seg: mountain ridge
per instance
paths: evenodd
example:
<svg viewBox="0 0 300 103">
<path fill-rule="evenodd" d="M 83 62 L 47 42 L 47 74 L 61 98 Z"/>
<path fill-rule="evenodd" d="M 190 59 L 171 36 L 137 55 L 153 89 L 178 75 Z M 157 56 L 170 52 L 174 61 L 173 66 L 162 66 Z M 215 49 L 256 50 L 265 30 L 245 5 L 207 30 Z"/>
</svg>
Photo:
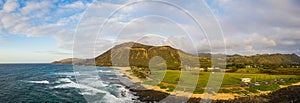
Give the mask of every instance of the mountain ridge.
<svg viewBox="0 0 300 103">
<path fill-rule="evenodd" d="M 70 61 L 70 57 L 68 60 L 63 60 L 52 62 L 53 63 L 71 64 L 72 63 L 78 65 L 92 65 L 94 61 L 96 66 L 129 66 L 148 67 L 150 62 L 154 62 L 151 64 L 164 65 L 160 63 L 164 61 L 168 69 L 177 69 L 181 68 L 181 64 L 188 64 L 192 66 L 199 67 L 211 67 L 211 55 L 213 54 L 208 53 L 204 53 L 196 55 L 189 54 L 179 49 L 174 48 L 170 46 L 154 46 L 133 42 L 127 42 L 115 46 L 98 56 L 94 58 L 90 59 L 80 59 L 76 58 L 75 61 Z M 285 64 L 300 64 L 300 57 L 295 54 L 283 54 L 277 53 L 275 54 L 258 54 L 249 56 L 245 56 L 237 54 L 231 55 L 226 55 L 227 64 Z M 155 57 L 161 57 L 156 60 L 150 60 Z"/>
</svg>

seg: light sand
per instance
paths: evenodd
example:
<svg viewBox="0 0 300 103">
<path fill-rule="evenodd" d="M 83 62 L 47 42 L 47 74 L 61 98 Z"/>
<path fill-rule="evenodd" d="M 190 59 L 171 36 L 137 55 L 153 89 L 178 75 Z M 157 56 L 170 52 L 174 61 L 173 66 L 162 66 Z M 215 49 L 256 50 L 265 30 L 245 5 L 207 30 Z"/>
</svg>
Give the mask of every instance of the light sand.
<svg viewBox="0 0 300 103">
<path fill-rule="evenodd" d="M 300 85 L 300 82 L 292 84 L 293 85 Z"/>
<path fill-rule="evenodd" d="M 134 82 L 141 82 L 141 81 L 138 77 L 134 76 L 132 72 L 127 72 L 127 70 L 131 70 L 130 67 L 115 67 L 113 68 L 117 68 L 121 70 L 117 70 L 115 71 L 123 74 L 128 77 Z"/>
<path fill-rule="evenodd" d="M 290 85 L 281 85 L 278 87 L 282 88 L 285 88 L 289 86 L 293 86 L 300 85 L 300 82 L 296 83 L 294 83 Z"/>
<path fill-rule="evenodd" d="M 241 97 L 241 95 L 234 94 L 230 93 L 218 93 L 213 97 L 211 96 L 213 95 L 205 94 L 194 94 L 190 97 L 194 98 L 214 98 L 214 100 L 225 100 L 234 99 L 236 97 Z"/>
<path fill-rule="evenodd" d="M 130 67 L 115 67 L 113 68 L 118 68 L 121 70 L 117 70 L 115 71 L 121 73 L 130 78 L 133 82 L 137 83 L 140 82 L 140 83 L 143 81 L 141 79 L 135 76 L 134 75 L 131 71 L 129 72 L 127 71 L 131 70 Z M 166 89 L 162 89 L 158 86 L 146 85 L 147 84 L 140 84 L 145 88 L 151 90 L 159 91 L 164 92 L 166 92 Z"/>
</svg>

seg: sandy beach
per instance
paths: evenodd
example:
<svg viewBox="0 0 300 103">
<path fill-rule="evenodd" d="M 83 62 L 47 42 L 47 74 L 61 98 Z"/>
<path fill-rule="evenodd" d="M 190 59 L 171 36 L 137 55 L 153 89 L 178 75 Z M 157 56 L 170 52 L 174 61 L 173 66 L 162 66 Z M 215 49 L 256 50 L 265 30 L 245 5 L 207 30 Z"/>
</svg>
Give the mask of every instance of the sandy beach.
<svg viewBox="0 0 300 103">
<path fill-rule="evenodd" d="M 140 82 L 140 83 L 143 81 L 141 79 L 133 75 L 133 73 L 129 70 L 131 70 L 130 67 L 115 67 L 113 68 L 117 68 L 121 70 L 117 70 L 115 71 L 123 74 L 129 78 L 134 82 L 136 83 Z M 163 92 L 167 92 L 166 91 L 165 89 L 160 89 L 160 87 L 159 86 L 155 86 L 143 84 L 141 84 L 144 88 L 151 90 L 159 91 Z"/>
</svg>

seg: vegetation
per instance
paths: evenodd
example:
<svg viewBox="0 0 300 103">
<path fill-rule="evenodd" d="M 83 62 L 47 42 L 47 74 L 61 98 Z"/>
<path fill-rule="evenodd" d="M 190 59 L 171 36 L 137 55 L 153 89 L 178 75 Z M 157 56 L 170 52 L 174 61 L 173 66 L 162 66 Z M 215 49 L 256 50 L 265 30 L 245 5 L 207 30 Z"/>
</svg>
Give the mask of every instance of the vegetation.
<svg viewBox="0 0 300 103">
<path fill-rule="evenodd" d="M 206 57 L 200 57 L 188 54 L 180 50 L 172 48 L 173 47 L 167 46 L 150 46 L 132 42 L 127 42 L 129 43 L 125 43 L 118 45 L 99 56 L 95 58 L 96 64 L 98 66 L 129 66 L 140 67 L 149 68 L 149 62 L 155 57 L 159 57 L 163 59 L 153 61 L 155 62 L 150 65 L 157 68 L 163 68 L 165 63 L 165 67 L 170 70 L 179 70 L 182 68 L 181 64 L 184 64 L 195 67 L 206 67 L 210 67 L 210 58 Z"/>
<path fill-rule="evenodd" d="M 167 92 L 171 92 L 174 91 L 175 87 L 173 86 L 167 86 L 168 89 Z"/>
<path fill-rule="evenodd" d="M 219 89 L 218 93 L 231 93 L 232 91 L 228 89 Z"/>
<path fill-rule="evenodd" d="M 239 91 L 243 89 L 236 87 L 234 87 L 230 90 L 233 91 Z"/>
<path fill-rule="evenodd" d="M 117 45 L 104 53 L 94 58 L 90 59 L 80 59 L 74 58 L 72 62 L 71 58 L 53 62 L 54 63 L 70 64 L 71 63 L 81 65 L 92 65 L 96 64 L 98 66 L 125 66 L 149 68 L 149 64 L 152 60 L 151 66 L 157 68 L 166 68 L 169 70 L 180 70 L 183 68 L 182 64 L 192 67 L 197 67 L 204 68 L 205 71 L 210 71 L 206 68 L 212 67 L 211 62 L 212 62 L 211 55 L 212 54 L 208 54 L 197 56 L 189 54 L 177 49 L 173 48 L 169 46 L 153 46 L 132 42 L 129 42 Z M 227 55 L 226 59 L 227 63 L 226 68 L 228 69 L 227 72 L 250 73 L 258 73 L 277 74 L 300 75 L 300 57 L 295 54 L 258 54 L 251 56 L 231 55 Z M 253 69 L 247 69 L 251 67 Z M 255 72 L 253 70 L 256 68 Z"/>
<path fill-rule="evenodd" d="M 202 88 L 195 88 L 194 92 L 192 93 L 197 94 L 203 94 L 204 93 L 204 89 Z"/>
<path fill-rule="evenodd" d="M 167 86 L 165 86 L 162 84 L 158 84 L 158 86 L 162 89 L 167 89 Z"/>
<path fill-rule="evenodd" d="M 246 88 L 244 89 L 252 93 L 259 93 L 256 88 L 250 87 L 248 88 Z"/>
<path fill-rule="evenodd" d="M 256 54 L 258 55 L 248 56 L 232 55 L 228 55 L 227 62 L 229 64 L 231 64 L 231 66 L 235 66 L 237 67 L 244 68 L 246 64 L 247 65 L 251 65 L 255 67 L 271 68 L 273 66 L 277 66 L 273 64 L 276 64 L 282 66 L 288 67 L 292 65 L 286 65 L 289 64 L 299 64 L 300 58 L 295 54 Z"/>
<path fill-rule="evenodd" d="M 269 94 L 257 95 L 243 96 L 245 97 L 238 97 L 233 99 L 225 100 L 212 100 L 212 103 L 284 103 L 289 102 L 294 103 L 298 103 L 300 102 L 299 97 L 300 90 L 300 86 L 289 86 L 291 87 L 283 88 Z M 136 95 L 140 97 L 141 102 L 156 102 L 166 98 L 169 94 L 161 92 L 155 91 L 142 91 L 136 90 L 134 91 L 138 91 Z M 191 98 L 186 102 L 189 103 L 197 103 L 204 99 L 202 98 Z M 180 97 L 175 97 L 173 100 L 174 103 L 181 102 L 182 102 L 182 98 Z M 246 91 L 241 91 L 236 93 L 244 94 L 248 94 L 250 92 Z M 200 93 L 201 93 L 202 90 L 202 94 L 204 90 L 200 88 L 201 89 L 196 88 L 196 91 Z"/>
<path fill-rule="evenodd" d="M 264 91 L 274 91 L 278 89 L 279 89 L 279 84 L 264 84 L 266 85 L 252 86 L 248 88 L 250 88 L 259 90 Z"/>
<path fill-rule="evenodd" d="M 241 90 L 243 91 L 238 91 L 232 92 L 236 94 L 241 94 L 246 95 L 250 93 L 247 91 Z"/>
<path fill-rule="evenodd" d="M 274 91 L 278 89 L 279 89 L 279 85 L 282 83 L 287 84 L 295 83 L 300 81 L 300 76 L 294 75 L 279 75 L 259 74 L 253 74 L 233 73 L 225 73 L 222 83 L 221 88 L 218 92 L 221 93 L 234 93 L 241 94 L 258 93 L 258 89 L 260 91 Z M 186 75 L 190 76 L 195 75 L 199 75 L 197 85 L 194 91 L 194 93 L 199 94 L 204 92 L 204 88 L 206 85 L 210 76 L 210 72 L 203 72 L 199 73 L 199 74 L 187 71 L 182 72 L 177 70 L 168 70 L 166 71 L 162 70 L 158 70 L 154 72 L 152 72 L 151 78 L 155 78 L 164 77 L 159 81 L 149 80 L 145 81 L 145 84 L 152 85 L 156 85 L 160 87 L 162 89 L 167 89 L 169 92 L 174 90 L 175 86 L 180 82 L 182 82 L 187 85 L 192 85 L 192 80 L 188 79 L 184 79 L 184 81 L 180 81 L 180 76 L 183 72 Z M 254 83 L 256 78 L 256 82 L 268 82 L 276 80 L 285 79 L 283 80 L 288 80 L 290 81 L 282 82 L 278 82 L 278 84 L 262 84 L 264 85 L 246 87 L 245 89 L 241 89 L 240 84 L 244 84 L 241 80 L 241 78 L 251 78 Z M 183 88 L 188 89 L 187 87 L 177 87 L 179 88 Z M 173 86 L 174 88 L 170 87 Z M 230 88 L 232 89 L 227 89 Z"/>
<path fill-rule="evenodd" d="M 184 90 L 190 89 L 192 88 L 181 86 L 183 87 L 175 87 L 179 82 L 188 85 L 193 85 L 193 79 L 180 79 L 183 78 L 188 78 L 192 76 L 198 76 L 198 81 L 194 93 L 203 93 L 211 73 L 210 71 L 216 71 L 208 69 L 212 67 L 211 61 L 212 62 L 211 54 L 208 54 L 197 56 L 189 54 L 169 46 L 151 46 L 133 42 L 123 43 L 124 44 L 117 45 L 104 53 L 92 59 L 71 59 L 71 58 L 53 62 L 54 63 L 85 65 L 108 66 L 130 66 L 134 75 L 141 78 L 150 78 L 143 82 L 145 84 L 156 85 L 168 92 L 172 92 L 176 88 L 180 88 Z M 226 62 L 227 60 L 226 71 L 222 83 L 219 93 L 233 93 L 242 94 L 257 93 L 260 91 L 274 91 L 279 89 L 279 85 L 289 85 L 300 81 L 300 57 L 295 54 L 260 54 L 249 56 L 233 55 L 227 55 Z M 271 84 L 266 84 L 254 86 L 250 86 L 243 89 L 238 87 L 243 83 L 240 78 L 251 78 L 251 82 L 265 82 L 283 79 L 288 80 L 288 81 Z M 197 72 L 187 70 L 179 71 L 186 68 L 184 66 L 203 68 L 199 75 Z M 228 87 L 234 87 L 229 90 Z"/>
<path fill-rule="evenodd" d="M 283 82 L 279 82 L 278 84 L 283 85 L 288 85 L 299 82 L 300 80 L 300 78 L 294 78 L 292 79 L 291 79 L 287 81 Z"/>
</svg>

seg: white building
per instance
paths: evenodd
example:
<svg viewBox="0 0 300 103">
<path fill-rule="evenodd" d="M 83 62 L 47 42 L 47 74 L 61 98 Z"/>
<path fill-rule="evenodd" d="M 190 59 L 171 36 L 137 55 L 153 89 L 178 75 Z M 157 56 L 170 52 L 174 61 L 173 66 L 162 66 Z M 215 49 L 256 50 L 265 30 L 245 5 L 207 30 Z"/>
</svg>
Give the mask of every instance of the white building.
<svg viewBox="0 0 300 103">
<path fill-rule="evenodd" d="M 246 83 L 247 82 L 251 82 L 251 78 L 241 78 L 241 81 Z"/>
</svg>

